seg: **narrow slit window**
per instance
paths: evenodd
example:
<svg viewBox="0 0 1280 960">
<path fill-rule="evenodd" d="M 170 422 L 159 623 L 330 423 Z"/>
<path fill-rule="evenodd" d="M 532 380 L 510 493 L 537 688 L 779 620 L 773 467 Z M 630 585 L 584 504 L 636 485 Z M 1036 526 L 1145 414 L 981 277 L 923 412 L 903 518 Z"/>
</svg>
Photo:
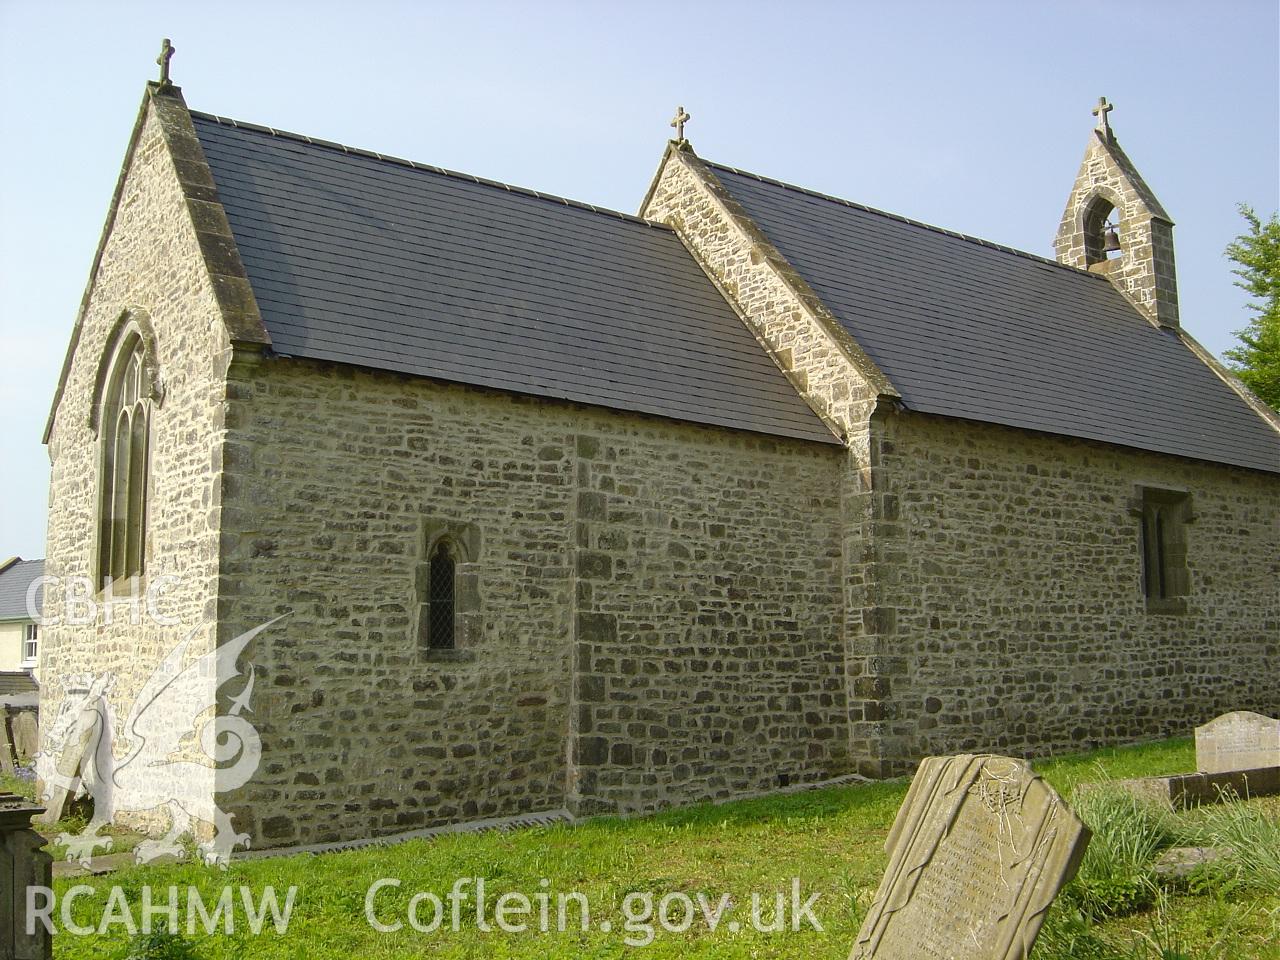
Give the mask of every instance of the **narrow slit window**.
<svg viewBox="0 0 1280 960">
<path fill-rule="evenodd" d="M 1142 491 L 1140 534 L 1144 592 L 1148 608 L 1157 612 L 1177 612 L 1181 610 L 1190 587 L 1187 557 L 1186 523 L 1189 515 L 1189 496 L 1185 493 L 1147 488 Z"/>
<path fill-rule="evenodd" d="M 453 649 L 455 644 L 456 603 L 455 598 L 456 560 L 448 542 L 442 541 L 437 544 L 429 562 L 429 611 L 428 644 L 431 649 Z"/>
</svg>

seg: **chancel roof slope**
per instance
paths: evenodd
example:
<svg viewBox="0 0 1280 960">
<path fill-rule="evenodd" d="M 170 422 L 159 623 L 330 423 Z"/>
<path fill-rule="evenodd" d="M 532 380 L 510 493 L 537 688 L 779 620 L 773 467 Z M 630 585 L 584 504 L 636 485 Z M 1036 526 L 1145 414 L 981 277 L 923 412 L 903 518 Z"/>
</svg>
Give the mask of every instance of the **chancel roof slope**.
<svg viewBox="0 0 1280 960">
<path fill-rule="evenodd" d="M 718 179 L 900 392 L 908 409 L 1047 432 L 1280 473 L 1280 436 L 1173 331 L 1152 326 L 1131 306 L 1106 278 L 717 164 L 708 164 Z"/>
<path fill-rule="evenodd" d="M 197 113 L 191 114 L 272 344 L 278 354 L 345 363 L 787 437 L 838 442 L 760 346 L 670 229 L 632 217 L 440 170 Z"/>
</svg>

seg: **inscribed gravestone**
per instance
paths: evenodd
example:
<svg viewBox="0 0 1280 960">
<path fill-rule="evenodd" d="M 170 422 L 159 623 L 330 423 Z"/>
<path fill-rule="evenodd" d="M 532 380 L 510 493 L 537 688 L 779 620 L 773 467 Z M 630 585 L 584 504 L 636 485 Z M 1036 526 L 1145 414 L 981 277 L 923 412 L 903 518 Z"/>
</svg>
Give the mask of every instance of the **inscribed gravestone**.
<svg viewBox="0 0 1280 960">
<path fill-rule="evenodd" d="M 28 763 L 33 758 L 39 747 L 39 736 L 37 716 L 35 709 L 25 709 L 20 708 L 11 713 L 10 728 L 12 735 L 12 741 L 16 758 L 21 763 Z"/>
<path fill-rule="evenodd" d="M 1247 711 L 1238 711 L 1222 715 L 1195 730 L 1197 767 L 1200 772 L 1217 773 L 1280 766 L 1280 720 Z"/>
<path fill-rule="evenodd" d="M 1089 830 L 1023 760 L 987 755 L 926 758 L 921 764 L 886 841 L 889 865 L 851 953 L 850 960 L 1021 960 L 1029 954 L 1046 912 L 1060 888 L 1073 876 L 1090 838 Z"/>
</svg>

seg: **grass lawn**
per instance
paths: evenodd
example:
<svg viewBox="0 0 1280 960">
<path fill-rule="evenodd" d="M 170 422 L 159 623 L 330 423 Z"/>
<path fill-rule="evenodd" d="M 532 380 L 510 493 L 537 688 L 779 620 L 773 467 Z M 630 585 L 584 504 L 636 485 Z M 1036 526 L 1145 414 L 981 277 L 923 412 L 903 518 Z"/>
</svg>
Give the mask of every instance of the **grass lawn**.
<svg viewBox="0 0 1280 960">
<path fill-rule="evenodd" d="M 65 858 L 65 847 L 55 841 L 63 833 L 79 834 L 87 824 L 85 818 L 72 816 L 63 819 L 53 824 L 36 823 L 34 828 L 49 841 L 46 848 L 57 861 Z M 112 838 L 111 853 L 121 853 L 133 850 L 146 837 L 125 827 L 108 826 L 101 833 Z M 0 791 L 17 794 L 35 802 L 35 783 L 33 779 L 0 773 Z"/>
<path fill-rule="evenodd" d="M 251 934 L 238 904 L 233 935 L 196 933 L 188 953 L 183 943 L 149 956 L 217 958 L 545 958 L 550 957 L 791 958 L 844 960 L 886 861 L 881 845 L 906 790 L 905 780 L 688 809 L 636 820 L 599 819 L 581 824 L 515 832 L 460 835 L 345 853 L 238 862 L 225 873 L 193 865 L 132 868 L 106 877 L 56 882 L 60 897 L 75 883 L 90 883 L 95 891 L 76 901 L 72 917 L 81 924 L 99 922 L 112 885 L 120 885 L 136 920 L 140 920 L 144 884 L 164 903 L 169 885 L 179 887 L 180 926 L 186 928 L 187 887 L 195 887 L 211 910 L 225 885 L 250 887 L 257 898 L 271 884 L 281 898 L 291 885 L 298 890 L 287 934 Z M 1219 888 L 1205 894 L 1187 890 L 1155 909 L 1089 927 L 1089 937 L 1121 947 L 1172 926 L 1187 953 L 1168 956 L 1280 959 L 1280 890 L 1254 894 Z M 402 886 L 379 891 L 375 909 L 381 922 L 405 921 L 411 895 L 427 890 L 444 900 L 457 877 L 485 877 L 488 921 L 493 926 L 495 898 L 508 890 L 532 897 L 548 890 L 553 933 L 480 931 L 474 915 L 474 890 L 463 908 L 461 931 L 414 932 L 377 933 L 365 919 L 365 894 L 376 879 L 396 877 Z M 1061 792 L 1084 780 L 1192 770 L 1195 755 L 1190 740 L 1182 739 L 1049 761 L 1036 766 Z M 712 914 L 725 894 L 729 903 L 714 933 L 700 911 L 687 932 L 656 931 L 652 944 L 639 949 L 624 942 L 645 939 L 644 923 L 628 924 L 623 898 L 642 893 L 704 895 Z M 750 924 L 752 893 L 762 895 L 764 921 L 772 918 L 775 892 L 790 898 L 794 877 L 801 883 L 801 901 L 819 894 L 813 913 L 825 928 L 820 932 L 805 922 L 799 932 L 758 932 Z M 121 924 L 104 935 L 82 936 L 60 933 L 55 940 L 56 958 L 125 958 L 131 936 Z M 553 932 L 558 894 L 584 893 L 590 905 L 592 930 L 578 930 L 576 905 L 569 910 L 571 932 Z M 509 919 L 539 925 L 537 914 Z M 682 917 L 682 907 L 672 900 L 671 920 Z M 420 915 L 424 923 L 434 915 L 428 902 Z"/>
</svg>

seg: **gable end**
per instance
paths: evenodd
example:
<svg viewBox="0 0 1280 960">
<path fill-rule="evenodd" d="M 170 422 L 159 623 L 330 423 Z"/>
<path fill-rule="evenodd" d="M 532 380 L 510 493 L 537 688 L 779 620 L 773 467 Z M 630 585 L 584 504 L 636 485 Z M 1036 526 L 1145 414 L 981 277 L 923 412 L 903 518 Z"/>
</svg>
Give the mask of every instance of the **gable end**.
<svg viewBox="0 0 1280 960">
<path fill-rule="evenodd" d="M 866 419 L 881 401 L 896 402 L 901 396 L 886 374 L 839 323 L 819 297 L 687 143 L 669 144 L 639 214 L 671 225 L 703 269 L 731 303 L 809 405 L 846 440 L 865 431 Z"/>
<path fill-rule="evenodd" d="M 74 325 L 42 437 L 46 446 L 50 441 L 58 408 L 62 399 L 106 246 L 113 230 L 122 197 L 146 121 L 153 110 L 169 153 L 230 342 L 269 348 L 271 340 L 265 328 L 207 164 L 179 88 L 152 82 L 148 85 L 134 125 Z"/>
</svg>

